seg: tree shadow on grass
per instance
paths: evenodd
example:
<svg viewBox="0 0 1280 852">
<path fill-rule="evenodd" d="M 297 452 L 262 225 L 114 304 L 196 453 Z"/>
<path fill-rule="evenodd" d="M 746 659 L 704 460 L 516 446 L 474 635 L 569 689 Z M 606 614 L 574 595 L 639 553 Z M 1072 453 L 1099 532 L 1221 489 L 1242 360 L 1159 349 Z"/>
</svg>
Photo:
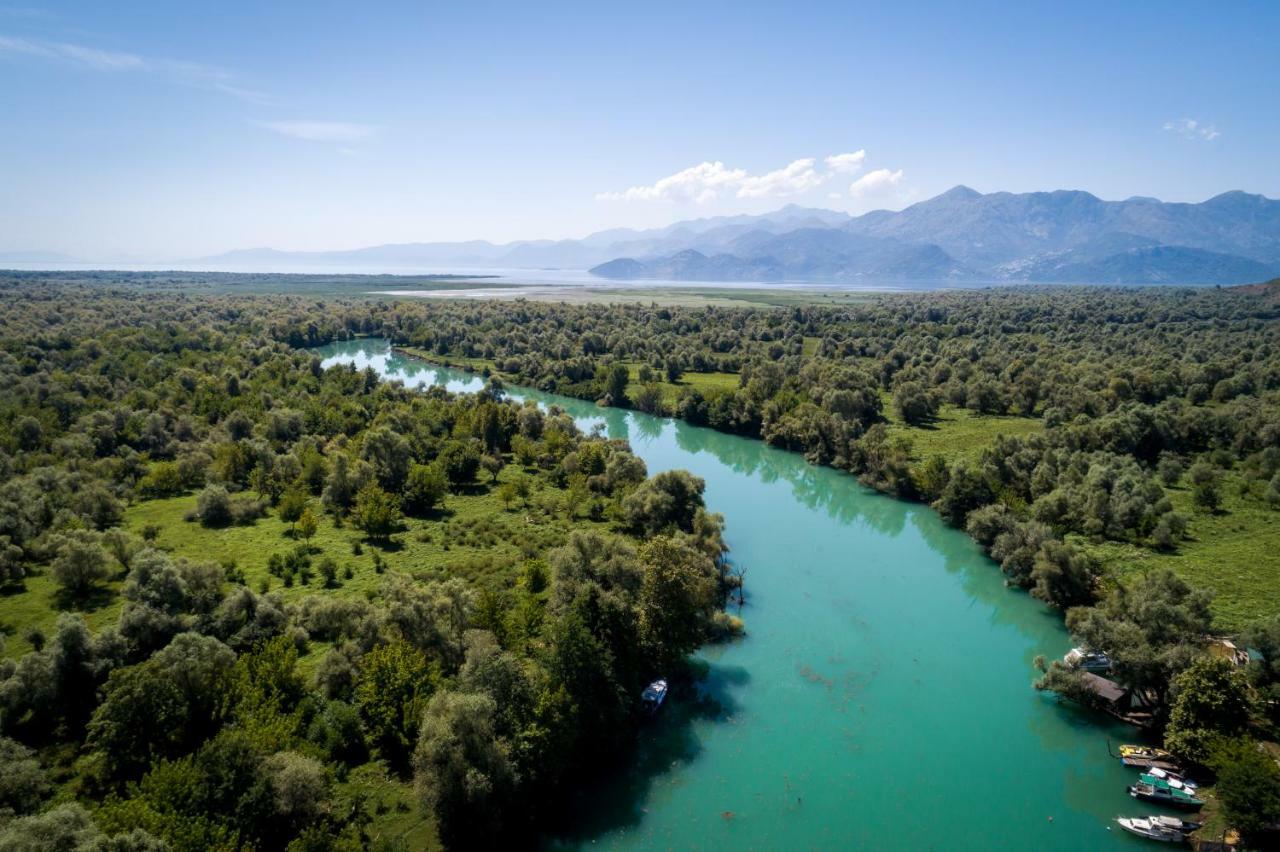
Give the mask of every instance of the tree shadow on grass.
<svg viewBox="0 0 1280 852">
<path fill-rule="evenodd" d="M 111 588 L 99 585 L 95 585 L 83 593 L 74 594 L 66 590 L 58 590 L 53 597 L 54 604 L 60 610 L 67 611 L 94 612 L 111 604 L 116 599 L 116 592 Z"/>
<path fill-rule="evenodd" d="M 751 680 L 746 668 L 694 661 L 699 682 L 673 685 L 671 696 L 657 716 L 642 726 L 633 749 L 619 757 L 618 767 L 569 792 L 564 810 L 540 845 L 549 849 L 577 847 L 591 843 L 604 835 L 619 829 L 636 826 L 642 821 L 652 788 L 681 767 L 696 760 L 704 748 L 697 728 L 700 723 L 730 724 L 740 709 L 730 690 L 744 686 Z"/>
<path fill-rule="evenodd" d="M 367 546 L 372 547 L 384 553 L 396 553 L 402 551 L 405 547 L 403 540 L 394 536 L 390 536 L 384 539 L 378 539 L 366 538 L 363 543 Z"/>
</svg>

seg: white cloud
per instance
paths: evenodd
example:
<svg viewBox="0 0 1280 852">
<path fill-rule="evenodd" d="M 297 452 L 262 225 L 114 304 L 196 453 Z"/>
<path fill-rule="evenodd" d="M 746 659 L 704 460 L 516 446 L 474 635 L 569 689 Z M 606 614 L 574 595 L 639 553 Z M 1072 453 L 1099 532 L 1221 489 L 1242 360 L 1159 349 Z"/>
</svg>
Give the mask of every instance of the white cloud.
<svg viewBox="0 0 1280 852">
<path fill-rule="evenodd" d="M 854 152 L 833 155 L 826 157 L 824 161 L 827 167 L 834 172 L 843 174 L 856 172 L 861 168 L 866 156 L 865 148 Z"/>
<path fill-rule="evenodd" d="M 628 190 L 598 193 L 595 199 L 609 201 L 668 201 L 704 204 L 726 197 L 744 199 L 779 198 L 804 194 L 824 185 L 837 175 L 853 173 L 861 169 L 866 157 L 865 149 L 851 152 L 835 154 L 823 158 L 824 169 L 820 169 L 815 158 L 800 158 L 781 168 L 756 175 L 749 174 L 745 169 L 729 169 L 722 161 L 707 161 L 672 174 L 648 185 L 632 186 Z M 903 175 L 900 171 L 893 175 L 886 170 L 880 170 L 890 177 L 890 183 L 896 183 Z"/>
<path fill-rule="evenodd" d="M 1195 119 L 1184 118 L 1176 121 L 1168 121 L 1163 126 L 1164 131 L 1173 132 L 1187 139 L 1197 139 L 1207 141 L 1213 141 L 1221 135 L 1213 124 L 1205 123 Z"/>
<path fill-rule="evenodd" d="M 904 174 L 903 170 L 892 171 L 883 168 L 869 172 L 853 182 L 848 189 L 851 196 L 858 197 L 873 196 L 883 194 L 901 182 Z"/>
<path fill-rule="evenodd" d="M 343 122 L 303 120 L 305 121 L 267 121 L 255 122 L 260 126 L 282 135 L 308 141 L 333 142 L 354 142 L 372 137 L 378 132 L 378 128 L 371 125 Z"/>
<path fill-rule="evenodd" d="M 95 71 L 108 72 L 139 72 L 165 75 L 182 84 L 216 91 L 251 102 L 265 104 L 271 100 L 265 94 L 235 84 L 235 76 L 224 70 L 190 62 L 146 57 L 131 53 L 108 51 L 76 44 L 22 38 L 0 35 L 0 53 L 15 54 L 64 63 Z"/>
<path fill-rule="evenodd" d="M 814 169 L 815 162 L 812 157 L 794 161 L 785 167 L 759 176 L 748 176 L 743 180 L 736 193 L 739 198 L 783 197 L 802 193 L 819 186 L 827 179 L 828 175 L 819 175 Z"/>
<path fill-rule="evenodd" d="M 596 200 L 649 201 L 659 200 L 672 201 L 692 201 L 698 203 L 706 203 L 715 199 L 720 190 L 740 184 L 748 176 L 744 170 L 730 170 L 720 161 L 702 163 L 661 179 L 652 185 L 632 187 L 622 192 L 597 193 Z"/>
</svg>

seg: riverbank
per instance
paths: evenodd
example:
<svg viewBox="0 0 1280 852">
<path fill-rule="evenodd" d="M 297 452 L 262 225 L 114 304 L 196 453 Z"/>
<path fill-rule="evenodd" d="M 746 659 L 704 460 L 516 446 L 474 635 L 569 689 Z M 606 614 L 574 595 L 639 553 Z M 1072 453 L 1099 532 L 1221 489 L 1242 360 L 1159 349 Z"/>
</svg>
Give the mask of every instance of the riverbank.
<svg viewBox="0 0 1280 852">
<path fill-rule="evenodd" d="M 1219 631 L 1232 634 L 1258 618 L 1276 614 L 1275 601 L 1280 599 L 1280 572 L 1268 570 L 1269 555 L 1280 551 L 1280 524 L 1275 523 L 1275 511 L 1260 495 L 1250 492 L 1239 474 L 1228 471 L 1221 486 L 1222 504 L 1218 511 L 1204 512 L 1195 505 L 1188 474 L 1168 488 L 1174 508 L 1188 520 L 1187 536 L 1175 549 L 1159 550 L 1129 542 L 1097 541 L 1077 535 L 1067 537 L 1098 563 L 1105 583 L 1123 582 L 1126 577 L 1151 570 L 1168 569 L 1196 587 L 1212 590 L 1215 620 Z M 916 467 L 935 457 L 953 468 L 958 462 L 975 463 L 985 449 L 992 448 L 1000 437 L 1020 437 L 1038 433 L 1045 427 L 1041 418 L 983 414 L 945 404 L 925 427 L 908 425 L 886 405 L 884 419 L 890 437 L 908 442 L 907 458 Z M 686 372 L 675 384 L 656 374 L 650 382 L 659 389 L 665 414 L 673 410 L 678 395 L 687 388 L 713 392 L 737 388 L 738 374 Z M 502 371 L 492 359 L 443 356 L 411 346 L 394 346 L 395 351 L 428 363 L 468 370 L 485 377 L 496 376 L 506 382 L 518 382 L 521 377 Z M 640 365 L 627 365 L 632 384 L 639 387 Z M 902 497 L 878 482 L 868 481 L 869 486 L 898 498 Z M 636 410 L 629 399 L 620 408 Z"/>
<path fill-rule="evenodd" d="M 1110 820 L 1135 808 L 1123 789 L 1133 779 L 1106 751 L 1105 739 L 1128 740 L 1132 733 L 1030 689 L 1036 655 L 1061 656 L 1071 645 L 1058 617 L 1029 596 L 1010 592 L 992 564 L 963 533 L 947 527 L 931 509 L 874 493 L 843 472 L 806 463 L 801 456 L 740 436 L 511 385 L 511 396 L 565 409 L 585 430 L 600 426 L 610 437 L 625 438 L 653 472 L 686 468 L 707 482 L 707 502 L 726 516 L 726 538 L 734 564 L 746 570 L 748 635 L 743 640 L 698 653 L 708 673 L 695 698 L 671 704 L 641 739 L 636 763 L 578 801 L 579 824 L 554 848 L 838 847 L 883 845 L 886 836 L 909 848 L 987 849 L 996 844 L 1054 849 L 1133 848 Z M 373 339 L 330 344 L 322 364 L 348 363 L 416 388 L 439 384 L 455 391 L 479 391 L 483 377 L 406 358 Z M 921 808 L 938 816 L 927 825 L 909 816 Z M 964 766 L 965 783 L 954 783 L 948 767 Z"/>
</svg>

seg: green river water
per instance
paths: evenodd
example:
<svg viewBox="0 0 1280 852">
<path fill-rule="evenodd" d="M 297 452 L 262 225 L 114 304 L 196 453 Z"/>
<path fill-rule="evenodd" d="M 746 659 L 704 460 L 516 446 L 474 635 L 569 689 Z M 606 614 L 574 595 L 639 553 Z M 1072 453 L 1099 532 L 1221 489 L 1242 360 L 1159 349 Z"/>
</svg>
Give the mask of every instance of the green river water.
<svg viewBox="0 0 1280 852">
<path fill-rule="evenodd" d="M 746 571 L 745 639 L 701 651 L 707 671 L 697 699 L 675 696 L 641 738 L 637 759 L 624 771 L 577 798 L 572 835 L 554 840 L 557 848 L 654 849 L 1099 849 L 1145 845 L 1116 827 L 1114 817 L 1152 812 L 1125 793 L 1135 774 L 1108 755 L 1107 743 L 1134 739 L 1132 729 L 1106 724 L 1031 688 L 1035 655 L 1060 656 L 1070 645 L 1058 614 L 1003 584 L 1001 572 L 965 534 L 947 527 L 930 509 L 873 493 L 851 477 L 758 442 L 674 421 L 511 387 L 511 396 L 564 407 L 586 430 L 601 422 L 611 437 L 625 438 L 653 472 L 685 468 L 706 480 L 706 503 L 724 517 L 733 563 Z M 353 363 L 414 387 L 440 383 L 455 391 L 479 390 L 481 378 L 401 357 L 380 340 L 357 340 L 323 348 L 324 364 Z"/>
</svg>

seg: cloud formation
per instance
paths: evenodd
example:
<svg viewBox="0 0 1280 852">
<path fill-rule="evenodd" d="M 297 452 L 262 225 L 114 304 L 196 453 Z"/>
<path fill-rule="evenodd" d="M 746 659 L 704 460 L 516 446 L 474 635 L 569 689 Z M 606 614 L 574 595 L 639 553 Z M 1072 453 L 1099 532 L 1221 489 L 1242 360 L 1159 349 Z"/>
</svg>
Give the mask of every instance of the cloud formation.
<svg viewBox="0 0 1280 852">
<path fill-rule="evenodd" d="M 820 175 L 814 169 L 815 161 L 812 157 L 794 161 L 783 168 L 758 176 L 748 176 L 742 182 L 737 191 L 737 198 L 754 198 L 783 197 L 802 193 L 819 186 L 827 179 L 828 175 Z"/>
<path fill-rule="evenodd" d="M 1213 124 L 1205 123 L 1195 119 L 1185 118 L 1175 121 L 1168 121 L 1163 126 L 1164 131 L 1176 133 L 1184 138 L 1196 140 L 1213 141 L 1221 135 Z"/>
<path fill-rule="evenodd" d="M 257 104 L 268 104 L 271 99 L 263 93 L 238 85 L 233 74 L 221 69 L 190 62 L 153 58 L 125 52 L 108 51 L 77 44 L 0 35 L 0 54 L 21 55 L 49 61 L 59 62 L 98 72 L 129 72 L 152 73 L 166 76 L 181 84 L 212 90 Z"/>
<path fill-rule="evenodd" d="M 904 175 L 903 170 L 892 171 L 883 168 L 869 172 L 853 182 L 849 188 L 849 194 L 855 198 L 880 195 L 885 193 L 900 183 Z"/>
<path fill-rule="evenodd" d="M 861 168 L 866 157 L 866 149 L 859 149 L 858 151 L 834 155 L 826 157 L 824 161 L 827 167 L 834 172 L 843 174 L 856 172 Z"/>
<path fill-rule="evenodd" d="M 859 171 L 866 156 L 865 149 L 853 152 L 836 154 L 823 158 L 824 170 L 819 170 L 816 158 L 800 158 L 781 168 L 754 176 L 742 169 L 730 169 L 721 161 L 707 161 L 660 179 L 653 184 L 634 186 L 624 191 L 598 193 L 595 199 L 611 201 L 668 201 L 704 204 L 725 197 L 744 199 L 779 198 L 803 194 L 822 186 L 838 174 L 850 174 Z"/>
<path fill-rule="evenodd" d="M 300 121 L 265 121 L 255 122 L 257 125 L 284 136 L 308 141 L 329 142 L 355 142 L 375 136 L 379 129 L 372 125 L 344 122 L 302 120 Z"/>
</svg>

